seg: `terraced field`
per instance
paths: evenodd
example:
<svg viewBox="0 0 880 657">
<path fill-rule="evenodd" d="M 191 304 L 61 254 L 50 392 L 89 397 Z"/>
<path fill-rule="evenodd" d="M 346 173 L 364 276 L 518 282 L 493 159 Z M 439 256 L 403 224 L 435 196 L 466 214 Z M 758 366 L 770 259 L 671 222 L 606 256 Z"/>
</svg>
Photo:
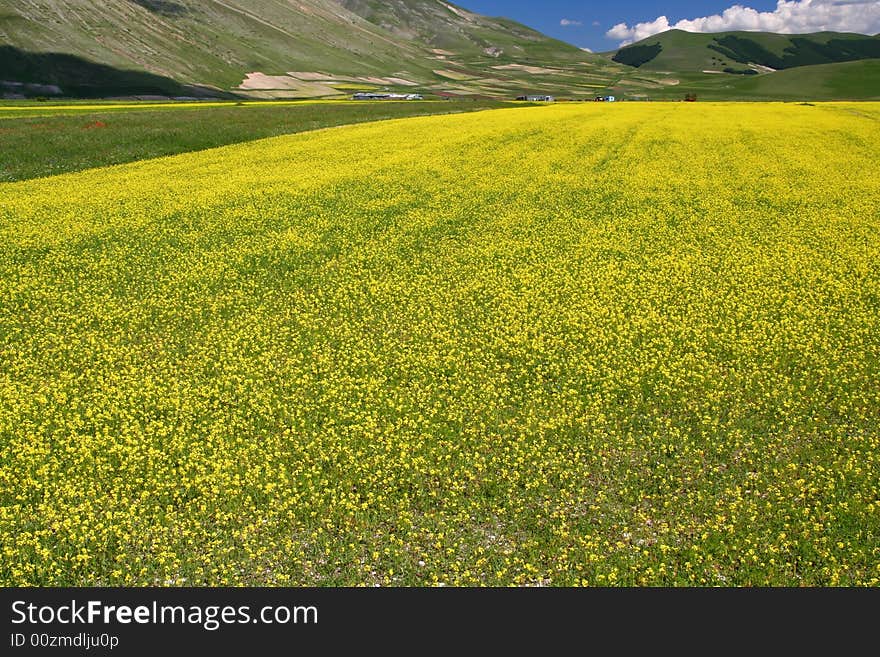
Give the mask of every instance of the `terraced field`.
<svg viewBox="0 0 880 657">
<path fill-rule="evenodd" d="M 877 585 L 880 580 L 880 155 L 879 104 L 594 104 L 499 110 L 344 127 L 0 186 L 0 583 L 35 584 L 283 585 Z"/>
</svg>

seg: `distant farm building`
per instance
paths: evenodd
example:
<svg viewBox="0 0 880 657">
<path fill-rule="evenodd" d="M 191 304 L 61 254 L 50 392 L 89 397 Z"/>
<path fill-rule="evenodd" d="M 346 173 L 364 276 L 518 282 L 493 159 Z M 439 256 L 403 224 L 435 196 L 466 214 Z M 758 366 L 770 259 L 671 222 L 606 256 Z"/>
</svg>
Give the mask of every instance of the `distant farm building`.
<svg viewBox="0 0 880 657">
<path fill-rule="evenodd" d="M 515 99 L 519 101 L 540 102 L 555 102 L 555 96 L 545 95 L 525 95 L 524 96 L 520 96 Z"/>
<path fill-rule="evenodd" d="M 616 102 L 616 97 L 612 95 L 608 95 L 606 96 L 597 96 L 595 99 L 596 102 Z"/>
<path fill-rule="evenodd" d="M 421 100 L 424 98 L 419 94 L 401 94 L 378 92 L 361 92 L 353 94 L 352 98 L 354 100 Z"/>
</svg>

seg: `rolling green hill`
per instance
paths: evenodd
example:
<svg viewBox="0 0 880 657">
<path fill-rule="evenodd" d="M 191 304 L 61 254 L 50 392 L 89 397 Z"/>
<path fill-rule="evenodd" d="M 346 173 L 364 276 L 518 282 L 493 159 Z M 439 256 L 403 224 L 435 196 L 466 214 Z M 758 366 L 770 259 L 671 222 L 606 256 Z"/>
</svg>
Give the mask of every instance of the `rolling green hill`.
<svg viewBox="0 0 880 657">
<path fill-rule="evenodd" d="M 144 84 L 119 85 L 119 80 L 146 73 L 174 83 L 259 97 L 328 97 L 348 93 L 353 89 L 379 87 L 467 95 L 514 95 L 525 92 L 562 92 L 587 95 L 620 77 L 623 66 L 548 37 L 510 20 L 483 17 L 441 0 L 299 0 L 294 3 L 287 0 L 30 0 L 0 5 L 0 45 L 15 49 L 16 61 L 29 63 L 12 68 L 7 57 L 0 61 L 0 80 L 60 86 L 64 93 L 85 86 L 95 91 L 105 85 L 103 79 L 91 80 L 86 72 L 61 80 L 49 54 L 62 54 L 118 70 L 111 93 L 144 93 Z M 163 88 L 151 78 L 149 89 Z"/>
<path fill-rule="evenodd" d="M 866 60 L 799 67 L 777 72 L 770 75 L 761 75 L 746 79 L 734 80 L 734 88 L 737 93 L 759 100 L 880 100 L 880 59 Z"/>
<path fill-rule="evenodd" d="M 750 32 L 694 33 L 677 30 L 670 30 L 607 54 L 611 60 L 629 67 L 629 72 L 618 79 L 617 90 L 624 97 L 657 100 L 683 99 L 686 94 L 696 94 L 698 99 L 715 100 L 864 100 L 880 98 L 880 35 L 871 36 L 830 32 L 796 35 Z M 656 76 L 665 76 L 663 85 L 656 84 Z"/>
<path fill-rule="evenodd" d="M 697 72 L 734 70 L 755 67 L 751 70 L 771 69 L 778 70 L 811 65 L 836 63 L 874 58 L 880 58 L 880 36 L 828 32 L 794 35 L 754 32 L 693 33 L 680 30 L 670 30 L 617 50 L 612 57 L 612 61 L 650 71 Z"/>
</svg>

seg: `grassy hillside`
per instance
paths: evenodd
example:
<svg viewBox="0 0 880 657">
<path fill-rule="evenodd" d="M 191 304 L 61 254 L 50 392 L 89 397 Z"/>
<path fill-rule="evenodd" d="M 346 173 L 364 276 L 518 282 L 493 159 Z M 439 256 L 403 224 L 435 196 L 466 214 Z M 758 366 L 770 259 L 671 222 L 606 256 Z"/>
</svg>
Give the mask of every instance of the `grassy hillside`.
<svg viewBox="0 0 880 657">
<path fill-rule="evenodd" d="M 396 0 L 390 3 L 361 0 L 217 0 L 30 0 L 0 8 L 0 43 L 26 54 L 66 54 L 123 71 L 141 71 L 187 84 L 211 87 L 259 97 L 325 97 L 345 95 L 353 88 L 415 88 L 429 92 L 512 96 L 526 91 L 589 93 L 619 76 L 624 67 L 548 37 L 510 20 L 485 18 L 438 0 Z M 51 65 L 29 70 L 28 82 L 43 83 L 56 73 Z M 17 72 L 0 60 L 0 80 L 24 81 Z M 83 83 L 81 74 L 74 80 L 55 80 L 65 93 Z"/>
<path fill-rule="evenodd" d="M 168 77 L 137 70 L 127 70 L 96 63 L 71 54 L 29 52 L 10 46 L 0 45 L 0 92 L 36 95 L 56 95 L 63 92 L 81 98 L 99 97 L 113 94 L 124 95 L 208 96 L 217 95 L 217 91 L 199 86 L 182 84 Z"/>
</svg>

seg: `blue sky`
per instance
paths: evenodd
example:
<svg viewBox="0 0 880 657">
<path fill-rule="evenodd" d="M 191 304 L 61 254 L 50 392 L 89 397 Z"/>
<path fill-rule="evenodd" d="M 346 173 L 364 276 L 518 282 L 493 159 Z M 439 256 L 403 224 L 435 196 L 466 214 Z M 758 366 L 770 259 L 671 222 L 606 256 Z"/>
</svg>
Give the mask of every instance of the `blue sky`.
<svg viewBox="0 0 880 657">
<path fill-rule="evenodd" d="M 799 33 L 826 30 L 859 32 L 869 34 L 880 32 L 880 0 L 619 0 L 611 2 L 592 0 L 452 0 L 458 5 L 485 15 L 510 17 L 552 36 L 595 51 L 612 50 L 622 43 L 634 41 L 675 26 L 692 31 L 709 32 L 738 29 Z"/>
</svg>

